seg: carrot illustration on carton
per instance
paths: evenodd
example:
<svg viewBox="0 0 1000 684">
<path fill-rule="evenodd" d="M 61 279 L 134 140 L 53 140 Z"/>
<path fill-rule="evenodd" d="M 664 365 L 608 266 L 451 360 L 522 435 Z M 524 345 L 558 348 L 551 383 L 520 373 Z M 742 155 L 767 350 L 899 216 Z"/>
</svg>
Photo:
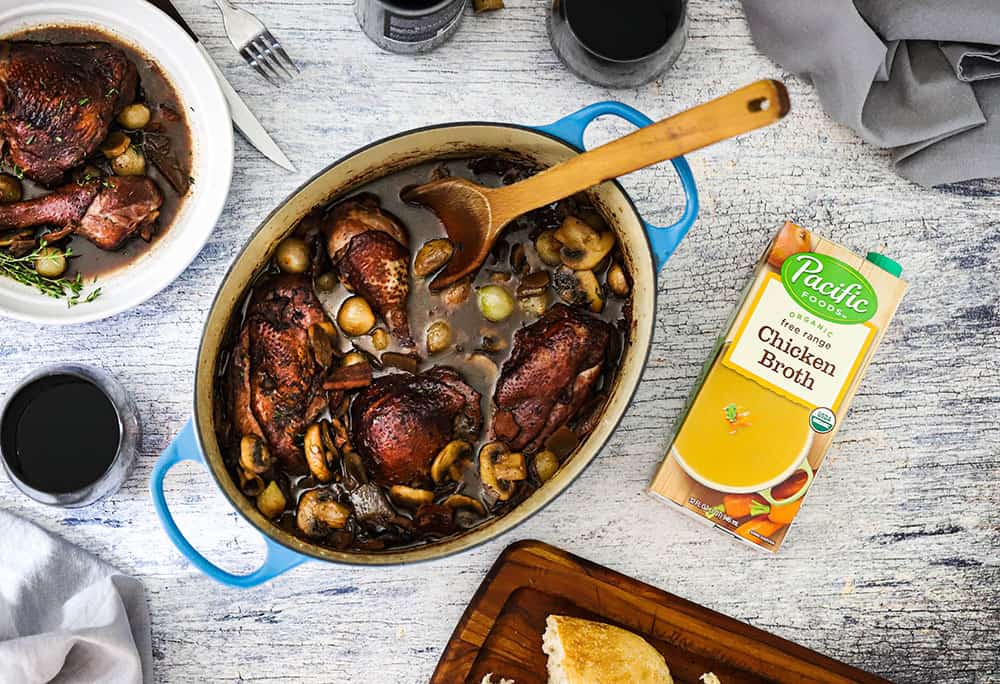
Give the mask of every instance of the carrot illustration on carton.
<svg viewBox="0 0 1000 684">
<path fill-rule="evenodd" d="M 907 287 L 897 263 L 876 252 L 863 258 L 792 223 L 786 223 L 768 246 L 716 346 L 709 364 L 676 426 L 667 455 L 650 487 L 650 493 L 753 545 L 777 551 L 818 470 L 865 371 Z"/>
</svg>

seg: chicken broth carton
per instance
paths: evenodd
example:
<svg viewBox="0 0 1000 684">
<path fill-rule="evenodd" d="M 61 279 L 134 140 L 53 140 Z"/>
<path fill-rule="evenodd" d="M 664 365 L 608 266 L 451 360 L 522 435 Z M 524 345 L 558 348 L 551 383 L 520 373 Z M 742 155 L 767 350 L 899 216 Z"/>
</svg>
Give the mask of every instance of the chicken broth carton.
<svg viewBox="0 0 1000 684">
<path fill-rule="evenodd" d="M 846 414 L 863 375 L 907 287 L 897 263 L 879 253 L 869 253 L 866 259 L 795 224 L 786 223 L 768 246 L 701 375 L 677 424 L 669 450 L 650 487 L 650 493 L 709 525 L 771 552 L 778 550 Z"/>
</svg>

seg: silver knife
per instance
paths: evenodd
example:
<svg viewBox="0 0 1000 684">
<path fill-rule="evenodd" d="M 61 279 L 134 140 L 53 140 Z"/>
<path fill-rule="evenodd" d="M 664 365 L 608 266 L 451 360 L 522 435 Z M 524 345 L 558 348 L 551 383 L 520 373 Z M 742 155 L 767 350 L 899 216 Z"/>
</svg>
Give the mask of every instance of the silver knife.
<svg viewBox="0 0 1000 684">
<path fill-rule="evenodd" d="M 231 117 L 237 129 L 256 149 L 273 162 L 289 171 L 295 172 L 296 168 L 281 150 L 233 88 L 197 36 L 184 20 L 169 0 L 149 0 L 149 2 L 165 13 L 172 19 L 191 37 L 213 71 L 222 92 L 229 105 Z"/>
</svg>

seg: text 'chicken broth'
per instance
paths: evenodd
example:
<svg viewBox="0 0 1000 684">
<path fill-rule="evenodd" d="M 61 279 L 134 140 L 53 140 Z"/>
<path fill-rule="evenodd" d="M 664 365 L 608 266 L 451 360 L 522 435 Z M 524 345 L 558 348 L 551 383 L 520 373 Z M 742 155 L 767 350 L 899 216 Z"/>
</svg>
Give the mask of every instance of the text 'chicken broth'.
<svg viewBox="0 0 1000 684">
<path fill-rule="evenodd" d="M 312 211 L 276 249 L 274 257 L 254 283 L 231 326 L 218 367 L 217 432 L 229 471 L 262 513 L 288 532 L 331 548 L 364 551 L 403 547 L 451 536 L 511 510 L 553 474 L 594 427 L 610 391 L 629 326 L 631 281 L 613 232 L 583 195 L 528 213 L 511 224 L 475 278 L 434 293 L 427 284 L 453 253 L 442 226 L 431 211 L 401 201 L 400 190 L 442 175 L 462 176 L 490 186 L 517 181 L 533 172 L 525 164 L 493 158 L 425 163 L 371 182 L 347 198 Z"/>
</svg>

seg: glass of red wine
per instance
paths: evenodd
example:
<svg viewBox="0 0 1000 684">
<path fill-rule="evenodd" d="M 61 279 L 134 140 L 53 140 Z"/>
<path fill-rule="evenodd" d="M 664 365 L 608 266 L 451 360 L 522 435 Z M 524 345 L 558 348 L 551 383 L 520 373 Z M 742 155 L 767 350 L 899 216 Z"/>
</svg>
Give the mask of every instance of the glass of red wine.
<svg viewBox="0 0 1000 684">
<path fill-rule="evenodd" d="M 688 27 L 687 0 L 553 0 L 547 23 L 553 49 L 570 71 L 590 82 L 607 87 L 618 88 L 636 87 L 654 79 L 674 63 L 685 45 Z"/>
<path fill-rule="evenodd" d="M 135 461 L 141 438 L 141 428 L 136 406 L 121 384 L 104 371 L 79 365 L 63 364 L 41 369 L 24 378 L 8 395 L 0 413 L 0 460 L 11 482 L 28 496 L 42 503 L 65 507 L 86 506 L 117 491 L 127 478 Z"/>
</svg>

